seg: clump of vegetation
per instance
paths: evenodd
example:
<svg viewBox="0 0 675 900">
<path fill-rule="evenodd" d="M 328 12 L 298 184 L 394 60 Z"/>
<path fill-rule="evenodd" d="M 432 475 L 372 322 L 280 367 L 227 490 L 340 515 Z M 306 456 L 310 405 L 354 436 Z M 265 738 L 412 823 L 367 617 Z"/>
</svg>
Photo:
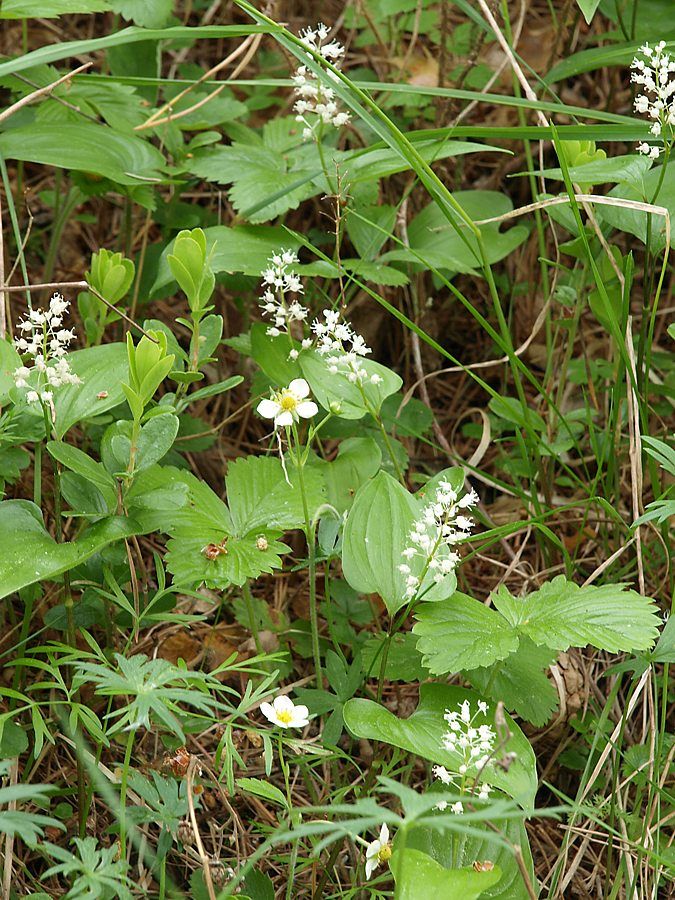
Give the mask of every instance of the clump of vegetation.
<svg viewBox="0 0 675 900">
<path fill-rule="evenodd" d="M 673 767 L 673 574 L 670 553 L 674 500 L 671 216 L 675 210 L 675 54 L 665 0 L 578 0 L 561 4 L 366 0 L 323 8 L 324 24 L 299 3 L 271 13 L 263 5 L 151 0 L 4 0 L 0 79 L 7 103 L 0 113 L 0 422 L 1 540 L 0 833 L 3 898 L 296 898 L 653 898 L 670 896 L 675 878 Z"/>
</svg>

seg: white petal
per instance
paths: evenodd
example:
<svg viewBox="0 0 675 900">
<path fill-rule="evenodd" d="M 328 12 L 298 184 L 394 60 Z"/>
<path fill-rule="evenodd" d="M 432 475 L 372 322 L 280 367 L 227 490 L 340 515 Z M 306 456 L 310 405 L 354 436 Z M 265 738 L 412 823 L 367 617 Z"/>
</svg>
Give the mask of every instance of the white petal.
<svg viewBox="0 0 675 900">
<path fill-rule="evenodd" d="M 289 386 L 289 390 L 297 397 L 301 399 L 307 397 L 310 393 L 310 387 L 305 379 L 300 378 L 292 380 Z"/>
<path fill-rule="evenodd" d="M 294 707 L 293 701 L 286 695 L 278 695 L 273 702 L 274 709 L 277 713 L 282 712 L 292 711 Z"/>
<path fill-rule="evenodd" d="M 366 863 L 365 868 L 366 879 L 370 879 L 373 872 L 377 867 L 378 863 L 377 857 L 372 857 L 374 858 L 367 859 Z"/>
<path fill-rule="evenodd" d="M 298 705 L 294 707 L 294 719 L 298 720 L 296 724 L 301 724 L 300 720 L 305 720 L 301 723 L 305 725 L 308 721 L 308 708 L 303 705 Z"/>
<path fill-rule="evenodd" d="M 270 704 L 265 702 L 261 704 L 260 709 L 262 714 L 270 721 L 276 723 L 276 713 L 274 707 Z"/>
<path fill-rule="evenodd" d="M 258 404 L 257 411 L 263 418 L 274 419 L 281 409 L 280 405 L 276 402 L 270 399 L 264 399 Z"/>
<path fill-rule="evenodd" d="M 296 412 L 301 418 L 308 419 L 317 414 L 318 410 L 317 404 L 312 401 L 306 401 L 308 400 L 300 402 L 296 407 Z"/>
<path fill-rule="evenodd" d="M 292 425 L 293 421 L 293 417 L 292 412 L 287 410 L 282 412 L 275 417 L 274 421 L 275 427 L 287 427 Z"/>
<path fill-rule="evenodd" d="M 389 830 L 387 825 L 383 824 L 380 831 L 379 839 L 382 844 L 386 845 L 389 841 Z"/>
</svg>

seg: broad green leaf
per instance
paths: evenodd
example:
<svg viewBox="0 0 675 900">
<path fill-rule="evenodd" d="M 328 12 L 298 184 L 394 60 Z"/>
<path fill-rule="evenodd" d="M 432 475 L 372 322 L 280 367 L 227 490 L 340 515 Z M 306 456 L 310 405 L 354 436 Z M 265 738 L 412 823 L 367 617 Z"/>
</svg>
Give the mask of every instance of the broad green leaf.
<svg viewBox="0 0 675 900">
<path fill-rule="evenodd" d="M 160 461 L 172 447 L 179 427 L 179 419 L 173 414 L 164 414 L 153 417 L 142 426 L 138 441 L 135 472 L 139 472 Z"/>
<path fill-rule="evenodd" d="M 102 464 L 97 462 L 77 447 L 58 441 L 49 441 L 46 448 L 52 457 L 73 472 L 81 476 L 97 487 L 105 499 L 108 509 L 113 510 L 117 499 L 117 490 L 115 481 Z"/>
<path fill-rule="evenodd" d="M 642 243 L 646 243 L 648 218 L 651 217 L 651 245 L 653 252 L 665 248 L 666 232 L 665 216 L 655 213 L 648 213 L 617 206 L 604 206 L 598 212 L 600 219 L 615 228 L 636 236 Z M 662 176 L 662 166 L 657 166 L 645 174 L 641 185 L 624 183 L 618 185 L 609 192 L 608 196 L 646 203 L 651 203 Z M 675 166 L 672 162 L 668 164 L 655 204 L 668 209 L 672 221 L 675 216 Z"/>
<path fill-rule="evenodd" d="M 517 634 L 502 616 L 482 603 L 458 591 L 447 599 L 437 602 L 420 604 L 415 613 L 416 622 L 412 632 L 418 637 L 417 648 L 423 655 L 424 664 L 434 676 L 487 666 L 506 658 L 518 648 L 519 639 Z"/>
<path fill-rule="evenodd" d="M 666 622 L 653 653 L 653 658 L 656 662 L 665 663 L 675 663 L 675 616 L 670 615 Z"/>
<path fill-rule="evenodd" d="M 462 273 L 475 272 L 481 268 L 481 258 L 476 241 L 471 232 L 459 219 L 456 213 L 450 213 L 456 227 L 451 224 L 439 206 L 432 202 L 417 216 L 412 220 L 408 228 L 409 249 L 392 250 L 381 257 L 382 261 L 395 260 L 419 264 L 421 260 L 425 264 L 443 270 Z M 495 191 L 457 191 L 453 196 L 474 221 L 494 217 L 511 211 L 513 207 L 509 197 Z M 493 264 L 507 256 L 527 238 L 528 230 L 525 226 L 517 225 L 505 231 L 500 230 L 501 222 L 480 226 L 489 262 Z"/>
<path fill-rule="evenodd" d="M 196 478 L 186 471 L 168 466 L 154 465 L 144 470 L 141 477 L 135 480 L 125 496 L 125 505 L 129 514 L 139 525 L 139 533 L 149 533 L 155 531 L 160 531 L 166 534 L 170 533 L 183 509 L 187 508 L 190 499 L 194 499 L 194 492 L 190 490 L 194 482 L 199 484 Z"/>
<path fill-rule="evenodd" d="M 281 227 L 244 225 L 232 226 L 214 226 L 203 230 L 207 241 L 207 252 L 210 265 L 214 273 L 240 273 L 257 277 L 267 267 L 269 258 L 281 248 L 295 250 L 300 249 L 300 242 Z M 151 289 L 153 294 L 171 283 L 173 279 L 169 268 L 168 257 L 173 251 L 173 241 L 164 250 L 159 264 L 157 277 Z"/>
<path fill-rule="evenodd" d="M 420 688 L 420 700 L 417 710 L 406 719 L 400 719 L 384 707 L 371 700 L 351 699 L 344 706 L 344 720 L 349 731 L 357 737 L 381 741 L 456 771 L 461 762 L 458 752 L 444 748 L 443 738 L 448 729 L 444 716 L 447 709 L 457 709 L 463 701 L 468 700 L 474 705 L 482 697 L 474 692 L 458 687 L 439 684 L 423 684 Z M 510 716 L 506 715 L 506 720 L 511 737 L 504 747 L 505 752 L 514 752 L 517 756 L 507 772 L 496 766 L 490 767 L 489 782 L 525 807 L 532 806 L 537 789 L 536 763 L 534 753 L 524 734 Z M 484 719 L 486 723 L 495 726 L 494 718 L 495 707 L 491 707 Z"/>
<path fill-rule="evenodd" d="M 391 616 L 405 604 L 405 576 L 398 571 L 403 551 L 408 545 L 408 535 L 417 512 L 417 503 L 404 487 L 389 475 L 382 471 L 359 489 L 345 525 L 343 541 L 343 570 L 345 578 L 354 589 L 363 593 L 379 593 Z"/>
<path fill-rule="evenodd" d="M 88 122 L 76 124 L 56 124 L 36 123 L 8 130 L 0 135 L 0 151 L 5 158 L 32 162 L 90 173 L 109 179 L 117 184 L 137 186 L 144 181 L 159 181 L 158 171 L 164 167 L 164 157 L 152 144 L 134 135 L 121 133 L 103 125 Z"/>
<path fill-rule="evenodd" d="M 588 644 L 613 653 L 649 650 L 658 636 L 659 614 L 654 601 L 626 588 L 625 584 L 580 587 L 561 575 L 546 583 L 537 591 L 522 599 L 512 596 L 504 586 L 492 595 L 494 605 L 518 633 L 527 635 L 537 644 L 547 646 L 554 650 L 566 650 L 571 646 L 583 647 Z"/>
<path fill-rule="evenodd" d="M 172 16 L 174 5 L 174 0 L 110 0 L 114 11 L 121 14 L 124 19 L 133 21 L 136 25 L 151 29 L 156 28 L 162 28 L 167 25 Z"/>
<path fill-rule="evenodd" d="M 21 19 L 34 17 L 45 18 L 54 18 L 67 14 L 78 14 L 102 12 L 110 10 L 111 6 L 109 0 L 40 0 L 38 7 L 35 0 L 4 0 L 0 6 L 0 19 Z"/>
<path fill-rule="evenodd" d="M 477 871 L 472 867 L 457 869 L 445 868 L 428 855 L 418 850 L 407 848 L 402 851 L 395 851 L 390 864 L 396 880 L 396 900 L 418 900 L 422 897 L 460 897 L 464 900 L 476 900 L 484 896 L 484 891 L 497 883 L 501 878 L 501 870 L 497 865 L 489 871 Z"/>
<path fill-rule="evenodd" d="M 4 339 L 0 339 L 0 404 L 6 403 L 8 399 L 10 390 L 15 387 L 14 371 L 22 365 L 21 358 L 11 343 Z"/>
<path fill-rule="evenodd" d="M 596 11 L 601 1 L 602 0 L 577 0 L 578 5 L 583 14 L 587 24 L 590 24 Z"/>
<path fill-rule="evenodd" d="M 537 726 L 541 726 L 547 723 L 558 706 L 558 694 L 553 682 L 546 676 L 546 671 L 555 659 L 555 652 L 546 647 L 537 646 L 529 638 L 522 636 L 517 650 L 505 659 L 494 663 L 492 666 L 474 668 L 464 673 L 469 682 L 488 699 L 502 701 L 507 709 L 516 713 L 522 718 Z"/>
<path fill-rule="evenodd" d="M 637 154 L 631 154 L 591 161 L 582 165 L 569 166 L 569 175 L 572 182 L 590 185 L 627 182 L 640 186 L 645 175 L 651 169 L 652 161 L 643 155 Z M 549 179 L 563 181 L 563 176 L 561 168 L 550 168 L 537 173 Z"/>
<path fill-rule="evenodd" d="M 425 825 L 412 827 L 407 835 L 406 846 L 426 853 L 446 868 L 470 866 L 477 862 L 491 862 L 501 870 L 501 878 L 481 895 L 482 900 L 530 900 L 528 892 L 514 856 L 509 848 L 495 840 L 495 834 L 485 826 L 485 838 L 470 833 L 457 837 L 440 828 Z M 532 883 L 536 885 L 528 839 L 523 822 L 514 819 L 492 821 L 502 835 L 514 845 L 520 846 Z M 479 824 L 473 823 L 474 829 Z"/>
<path fill-rule="evenodd" d="M 400 632 L 391 638 L 385 669 L 385 678 L 389 681 L 420 682 L 428 679 L 428 672 L 423 664 L 421 655 L 417 649 L 415 636 L 409 632 Z M 370 636 L 361 649 L 363 666 L 364 671 L 372 678 L 380 676 L 379 675 L 386 634 Z"/>
<path fill-rule="evenodd" d="M 373 410 L 378 413 L 383 401 L 401 388 L 402 380 L 396 373 L 384 366 L 370 359 L 362 359 L 358 362 L 366 371 L 369 378 L 375 374 L 381 381 L 376 385 L 367 380 L 361 385 L 350 382 L 346 374 L 330 372 L 325 357 L 313 350 L 301 353 L 299 361 L 303 374 L 310 385 L 314 396 L 324 409 L 333 411 L 339 418 L 354 419 L 361 418 Z"/>
<path fill-rule="evenodd" d="M 343 165 L 347 173 L 347 180 L 352 184 L 372 181 L 405 171 L 412 166 L 398 151 L 383 147 L 378 147 L 356 152 L 352 154 L 345 154 Z M 424 162 L 432 163 L 451 157 L 473 153 L 496 152 L 510 152 L 505 149 L 467 141 L 428 138 L 422 135 L 420 140 L 415 140 L 415 148 Z"/>
<path fill-rule="evenodd" d="M 276 387 L 286 387 L 292 380 L 303 376 L 298 362 L 288 358 L 292 348 L 299 349 L 300 345 L 286 334 L 275 336 L 267 334 L 268 325 L 261 323 L 254 323 L 250 330 L 251 350 L 251 356 Z"/>
<path fill-rule="evenodd" d="M 286 480 L 281 463 L 276 457 L 249 457 L 235 460 L 229 464 L 225 481 L 228 501 L 234 533 L 241 536 L 258 529 L 269 529 L 281 531 L 300 527 L 304 522 L 304 513 L 298 478 L 290 462 L 286 463 L 290 484 Z M 310 518 L 323 501 L 323 488 L 319 473 L 310 468 L 305 468 L 304 480 Z"/>
<path fill-rule="evenodd" d="M 343 513 L 350 507 L 359 488 L 377 473 L 380 467 L 382 458 L 380 449 L 375 441 L 367 436 L 344 439 L 340 444 L 336 459 L 328 462 L 317 457 L 310 464 L 320 472 L 326 487 L 326 499 L 339 513 Z"/>
<path fill-rule="evenodd" d="M 397 211 L 396 207 L 388 205 L 361 207 L 356 209 L 355 213 L 351 215 L 348 213 L 346 221 L 346 228 L 350 239 L 360 257 L 365 260 L 374 260 L 389 234 L 393 233 Z"/>
<path fill-rule="evenodd" d="M 18 73 L 42 64 L 49 63 L 112 47 L 142 42 L 168 40 L 226 39 L 246 36 L 255 33 L 268 33 L 274 30 L 273 26 L 239 25 L 211 25 L 196 27 L 180 26 L 162 29 L 146 29 L 133 26 L 119 30 L 99 38 L 91 38 L 74 41 L 56 42 L 0 63 L 0 78 L 8 74 Z"/>
<path fill-rule="evenodd" d="M 73 352 L 67 356 L 73 372 L 80 377 L 81 384 L 65 385 L 55 391 L 54 401 L 56 412 L 56 432 L 61 438 L 74 425 L 82 420 L 96 416 L 123 402 L 122 382 L 128 379 L 128 369 L 126 345 L 120 342 L 89 348 Z"/>
<path fill-rule="evenodd" d="M 354 589 L 364 593 L 376 592 L 380 595 L 391 616 L 409 601 L 405 594 L 407 575 L 400 572 L 399 567 L 404 558 L 402 553 L 410 544 L 409 536 L 414 523 L 418 520 L 427 501 L 424 490 L 414 497 L 397 481 L 385 471 L 381 471 L 359 489 L 346 521 L 343 539 L 343 571 L 346 579 Z M 440 600 L 452 595 L 456 588 L 456 578 L 453 572 L 445 576 L 440 583 L 436 583 L 431 569 L 425 565 L 425 559 L 419 555 L 407 561 L 413 575 L 423 579 L 417 593 L 428 601 Z M 430 484 L 444 477 L 453 478 L 457 469 L 448 469 L 440 473 Z"/>
<path fill-rule="evenodd" d="M 29 743 L 27 734 L 25 729 L 8 718 L 2 722 L 2 727 L 0 739 L 0 760 L 10 759 L 18 756 L 24 752 L 27 748 Z M 2 816 L 2 812 L 0 812 L 0 819 Z"/>
<path fill-rule="evenodd" d="M 0 559 L 0 599 L 26 586 L 42 580 L 53 580 L 62 573 L 83 562 L 108 544 L 135 533 L 134 523 L 130 520 L 121 518 L 111 518 L 87 529 L 77 541 L 57 543 L 45 529 L 39 508 L 27 501 L 9 500 L 0 503 L 0 545 L 3 549 Z"/>
</svg>

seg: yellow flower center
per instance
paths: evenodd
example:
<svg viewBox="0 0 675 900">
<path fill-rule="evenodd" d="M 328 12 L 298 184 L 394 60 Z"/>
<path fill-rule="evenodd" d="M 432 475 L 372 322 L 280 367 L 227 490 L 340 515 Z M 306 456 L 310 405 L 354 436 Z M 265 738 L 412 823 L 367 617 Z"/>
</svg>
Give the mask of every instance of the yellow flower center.
<svg viewBox="0 0 675 900">
<path fill-rule="evenodd" d="M 280 395 L 278 401 L 283 411 L 293 411 L 298 404 L 298 400 L 292 393 L 284 391 Z"/>
<path fill-rule="evenodd" d="M 293 718 L 292 711 L 288 710 L 284 710 L 277 713 L 277 717 L 279 721 L 286 725 L 291 723 Z"/>
<path fill-rule="evenodd" d="M 392 855 L 392 851 L 391 847 L 388 843 L 381 847 L 378 853 L 378 859 L 380 863 L 384 863 L 390 859 Z"/>
</svg>

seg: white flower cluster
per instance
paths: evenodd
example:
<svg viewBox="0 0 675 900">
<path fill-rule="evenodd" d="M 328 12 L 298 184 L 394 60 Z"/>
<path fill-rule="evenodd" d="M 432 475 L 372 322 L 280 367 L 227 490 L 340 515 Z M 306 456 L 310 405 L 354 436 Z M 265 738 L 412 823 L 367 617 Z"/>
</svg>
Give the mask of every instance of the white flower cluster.
<svg viewBox="0 0 675 900">
<path fill-rule="evenodd" d="M 336 99 L 334 90 L 322 83 L 315 73 L 305 65 L 301 65 L 296 71 L 292 79 L 297 100 L 294 106 L 297 121 L 304 125 L 303 137 L 312 138 L 316 130 L 321 124 L 331 125 L 338 128 L 348 123 L 350 119 L 349 113 L 341 110 Z M 335 40 L 328 41 L 330 29 L 321 22 L 314 28 L 308 28 L 300 33 L 300 39 L 306 46 L 337 67 L 344 52 L 344 47 Z"/>
<path fill-rule="evenodd" d="M 440 582 L 455 569 L 460 559 L 458 553 L 452 548 L 467 538 L 474 523 L 472 519 L 464 515 L 463 511 L 472 508 L 478 501 L 478 496 L 473 489 L 459 499 L 456 492 L 447 481 L 439 481 L 434 500 L 425 506 L 419 519 L 414 525 L 409 536 L 411 544 L 402 552 L 407 562 L 398 565 L 399 571 L 406 576 L 406 589 L 405 596 L 410 599 L 414 598 L 426 572 L 430 569 L 434 574 L 434 581 Z M 410 563 L 413 559 L 421 557 L 424 561 L 421 578 L 412 572 Z"/>
<path fill-rule="evenodd" d="M 28 402 L 51 402 L 53 398 L 53 388 L 57 388 L 64 384 L 80 384 L 80 379 L 73 373 L 65 356 L 68 346 L 75 337 L 74 331 L 62 327 L 64 314 L 68 311 L 69 303 L 58 293 L 54 293 L 50 300 L 49 308 L 45 310 L 40 309 L 30 310 L 26 318 L 18 323 L 17 327 L 21 335 L 13 341 L 19 354 L 33 356 L 32 366 L 22 365 L 14 371 L 16 387 L 21 388 L 29 387 L 28 379 L 34 371 L 38 373 L 36 384 L 26 395 Z"/>
<path fill-rule="evenodd" d="M 264 290 L 260 305 L 264 315 L 271 317 L 274 324 L 267 329 L 267 335 L 276 336 L 288 332 L 289 323 L 296 321 L 304 321 L 309 311 L 296 299 L 289 300 L 287 295 L 304 293 L 301 278 L 289 268 L 298 263 L 298 258 L 294 251 L 283 249 L 268 259 L 269 265 L 261 274 Z"/>
<path fill-rule="evenodd" d="M 348 323 L 341 321 L 339 313 L 326 308 L 323 312 L 324 322 L 317 318 L 312 324 L 312 330 L 317 338 L 317 351 L 325 357 L 330 373 L 345 375 L 350 382 L 361 384 L 367 381 L 373 384 L 380 384 L 383 378 L 375 373 L 369 375 L 362 362 L 363 358 L 372 352 L 362 336 L 356 333 Z"/>
<path fill-rule="evenodd" d="M 460 790 L 465 791 L 467 777 L 479 778 L 484 767 L 490 764 L 496 741 L 496 734 L 489 724 L 477 724 L 476 719 L 485 715 L 488 711 L 488 704 L 483 701 L 478 701 L 476 711 L 472 714 L 470 702 L 466 700 L 459 705 L 459 711 L 446 710 L 444 718 L 450 728 L 443 738 L 444 749 L 455 751 L 460 755 L 461 761 L 457 768 L 457 775 L 461 778 Z M 432 768 L 433 775 L 446 785 L 455 785 L 455 776 L 448 771 L 446 767 L 438 765 Z M 482 782 L 475 785 L 477 799 L 486 801 L 492 789 L 491 785 Z M 452 813 L 460 814 L 465 810 L 462 801 L 457 801 L 449 806 Z M 448 801 L 441 800 L 435 807 L 443 811 L 448 808 Z"/>
<path fill-rule="evenodd" d="M 657 138 L 661 137 L 664 127 L 672 129 L 675 124 L 675 59 L 671 59 L 670 55 L 664 52 L 666 42 L 660 41 L 653 50 L 647 43 L 639 49 L 646 59 L 635 57 L 631 65 L 632 72 L 631 81 L 643 87 L 645 93 L 636 95 L 634 106 L 636 112 L 647 115 L 654 121 L 649 131 Z M 659 147 L 643 142 L 638 145 L 639 152 L 653 159 L 658 158 L 661 152 Z"/>
</svg>

